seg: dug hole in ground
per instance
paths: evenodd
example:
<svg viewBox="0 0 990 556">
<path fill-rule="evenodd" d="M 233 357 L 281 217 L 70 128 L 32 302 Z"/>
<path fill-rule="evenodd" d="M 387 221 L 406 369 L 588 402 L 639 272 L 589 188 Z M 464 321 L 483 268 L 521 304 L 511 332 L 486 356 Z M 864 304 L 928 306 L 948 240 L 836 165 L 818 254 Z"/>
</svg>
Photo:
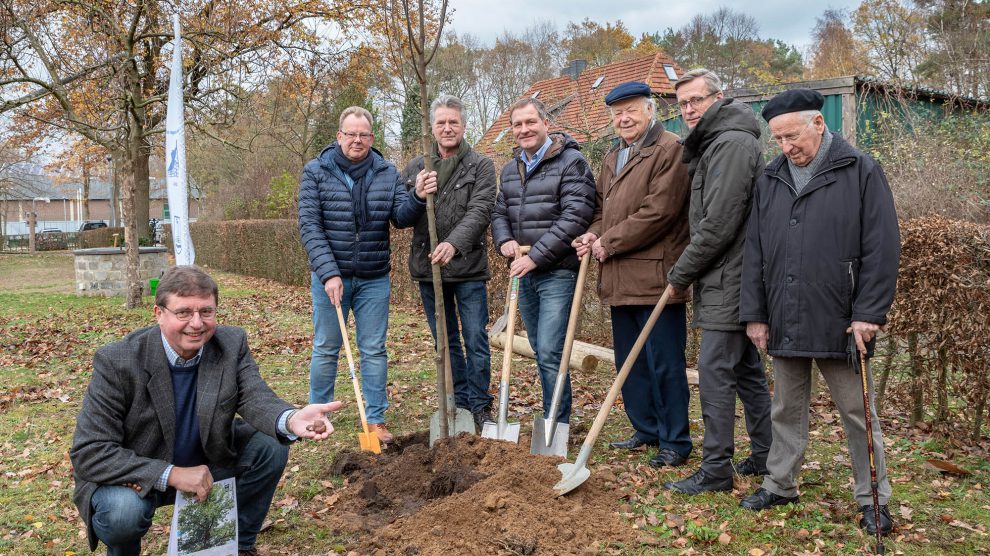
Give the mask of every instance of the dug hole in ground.
<svg viewBox="0 0 990 556">
<path fill-rule="evenodd" d="M 594 555 L 637 542 L 637 533 L 620 518 L 615 479 L 611 472 L 594 473 L 579 489 L 559 498 L 552 488 L 562 477 L 557 466 L 563 459 L 530 455 L 528 439 L 521 439 L 519 445 L 465 434 L 437 441 L 431 449 L 427 431 L 399 438 L 380 455 L 346 450 L 339 453 L 324 474 L 344 478 L 344 486 L 333 495 L 337 498 L 332 511 L 323 515 L 327 525 L 336 533 L 357 536 L 356 554 L 391 555 L 425 555 L 446 554 L 469 555 Z"/>
</svg>

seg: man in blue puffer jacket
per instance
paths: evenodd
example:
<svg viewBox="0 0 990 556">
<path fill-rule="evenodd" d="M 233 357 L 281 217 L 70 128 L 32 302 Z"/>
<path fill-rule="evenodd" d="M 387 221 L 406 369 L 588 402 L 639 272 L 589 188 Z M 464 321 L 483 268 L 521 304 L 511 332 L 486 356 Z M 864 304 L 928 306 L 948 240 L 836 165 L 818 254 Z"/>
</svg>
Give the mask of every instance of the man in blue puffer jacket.
<svg viewBox="0 0 990 556">
<path fill-rule="evenodd" d="M 518 146 L 501 173 L 501 183 L 491 223 L 494 244 L 503 256 L 511 258 L 510 275 L 519 277 L 519 306 L 531 345 L 535 352 L 542 385 L 544 415 L 547 419 L 562 355 L 565 332 L 576 281 L 579 262 L 571 242 L 586 231 L 591 221 L 595 205 L 595 181 L 590 166 L 580 152 L 578 143 L 566 133 L 548 133 L 549 121 L 545 106 L 538 99 L 526 97 L 510 107 L 511 130 Z M 568 423 L 571 407 L 571 387 L 568 379 L 556 420 L 561 423 Z M 532 246 L 528 255 L 518 255 L 520 245 Z"/>
<path fill-rule="evenodd" d="M 387 377 L 386 339 L 390 290 L 390 222 L 400 228 L 415 224 L 425 209 L 425 197 L 435 189 L 425 184 L 409 196 L 395 166 L 373 148 L 372 115 L 364 108 L 353 106 L 341 113 L 336 140 L 305 166 L 300 180 L 299 203 L 299 225 L 302 242 L 308 254 L 312 276 L 314 338 L 310 374 L 310 400 L 332 401 L 342 338 L 334 306 L 340 304 L 346 319 L 350 309 L 354 311 L 357 344 L 361 360 L 361 384 L 366 402 L 369 427 L 385 444 L 394 438 L 384 425 L 384 413 L 388 406 L 386 391 Z"/>
</svg>

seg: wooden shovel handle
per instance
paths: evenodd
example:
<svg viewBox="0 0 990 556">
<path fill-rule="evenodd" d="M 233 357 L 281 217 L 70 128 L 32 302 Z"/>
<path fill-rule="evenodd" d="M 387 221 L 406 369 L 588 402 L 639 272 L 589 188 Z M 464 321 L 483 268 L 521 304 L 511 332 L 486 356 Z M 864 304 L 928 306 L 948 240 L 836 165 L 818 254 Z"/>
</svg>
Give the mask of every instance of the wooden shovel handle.
<svg viewBox="0 0 990 556">
<path fill-rule="evenodd" d="M 656 323 L 668 300 L 669 294 L 669 289 L 665 289 L 664 293 L 656 305 L 615 379 L 601 408 L 598 413 L 586 439 L 583 444 L 590 448 L 596 440 L 607 419 L 608 414 L 618 396 L 625 381 Z"/>
<path fill-rule="evenodd" d="M 519 278 L 510 276 L 507 296 L 508 302 L 507 321 L 505 331 L 505 336 L 506 340 L 503 354 L 503 358 L 501 374 L 501 382 L 507 382 L 509 377 L 511 366 L 511 362 L 513 351 L 513 342 L 518 305 L 519 283 Z M 517 257 L 525 255 L 530 251 L 530 246 L 520 246 L 517 250 Z"/>
<path fill-rule="evenodd" d="M 342 343 L 344 347 L 356 400 L 363 429 L 365 434 L 369 433 L 366 415 L 366 411 L 359 383 L 355 371 L 352 354 L 347 333 L 346 324 L 340 304 L 335 305 L 340 330 L 342 338 Z"/>
<path fill-rule="evenodd" d="M 561 362 L 558 373 L 568 374 L 568 366 L 577 329 L 577 324 L 582 307 L 583 292 L 590 259 L 590 251 L 581 258 L 578 275 L 569 316 L 563 348 Z"/>
</svg>

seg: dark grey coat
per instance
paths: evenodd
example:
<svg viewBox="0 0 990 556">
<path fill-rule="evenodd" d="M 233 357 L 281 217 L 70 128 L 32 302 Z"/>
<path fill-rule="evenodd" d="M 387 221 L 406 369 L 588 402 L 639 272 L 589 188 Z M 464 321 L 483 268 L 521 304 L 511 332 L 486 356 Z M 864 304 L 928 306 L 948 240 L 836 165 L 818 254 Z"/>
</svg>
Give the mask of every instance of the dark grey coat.
<svg viewBox="0 0 990 556">
<path fill-rule="evenodd" d="M 684 141 L 684 161 L 688 163 L 691 176 L 691 191 L 689 215 L 691 241 L 668 274 L 669 281 L 680 290 L 694 284 L 694 326 L 707 330 L 736 331 L 746 328 L 739 321 L 739 296 L 745 235 L 745 224 L 751 202 L 753 185 L 764 169 L 759 124 L 752 110 L 745 104 L 726 98 L 712 105 Z"/>
<path fill-rule="evenodd" d="M 884 325 L 894 296 L 900 255 L 899 233 L 893 198 L 883 171 L 873 159 L 854 148 L 838 135 L 834 135 L 827 159 L 799 195 L 795 194 L 785 156 L 777 156 L 756 183 L 752 210 L 747 227 L 740 312 L 740 321 L 769 323 L 768 352 L 773 356 L 843 358 L 847 356 L 848 337 L 845 331 L 853 320 Z"/>
<path fill-rule="evenodd" d="M 580 152 L 578 143 L 566 133 L 550 133 L 552 143 L 529 177 L 525 177 L 525 167 L 520 158 L 520 148 L 515 148 L 512 159 L 502 169 L 500 187 L 492 219 L 492 232 L 495 249 L 511 240 L 532 247 L 529 255 L 540 272 L 563 268 L 575 270 L 580 266 L 571 241 L 587 230 L 592 220 L 595 203 L 595 180 L 589 164 Z"/>
<path fill-rule="evenodd" d="M 90 548 L 94 551 L 98 542 L 91 525 L 91 497 L 100 485 L 140 484 L 139 495 L 143 497 L 154 491 L 154 486 L 172 459 L 175 437 L 175 407 L 171 376 L 159 326 L 151 326 L 133 332 L 120 341 L 101 348 L 95 353 L 93 375 L 78 416 L 70 454 L 75 481 L 73 500 L 88 528 Z M 209 464 L 232 468 L 237 462 L 236 447 L 243 446 L 256 430 L 287 443 L 287 439 L 277 434 L 277 421 L 283 412 L 294 407 L 279 398 L 263 380 L 249 351 L 245 331 L 235 327 L 218 326 L 213 337 L 204 347 L 198 373 L 196 410 L 199 417 L 203 448 Z M 235 413 L 244 419 L 234 421 Z"/>
<path fill-rule="evenodd" d="M 455 282 L 477 280 L 486 280 L 490 278 L 487 253 L 487 236 L 497 189 L 494 165 L 490 159 L 471 149 L 462 159 L 449 180 L 435 195 L 435 207 L 438 242 L 449 242 L 457 251 L 452 260 L 441 268 L 442 281 Z M 414 226 L 409 261 L 409 268 L 413 281 L 432 281 L 432 270 L 429 258 L 430 246 L 427 215 L 423 214 Z M 412 196 L 417 174 L 424 168 L 424 158 L 420 156 L 412 160 L 403 171 L 402 178 Z"/>
</svg>

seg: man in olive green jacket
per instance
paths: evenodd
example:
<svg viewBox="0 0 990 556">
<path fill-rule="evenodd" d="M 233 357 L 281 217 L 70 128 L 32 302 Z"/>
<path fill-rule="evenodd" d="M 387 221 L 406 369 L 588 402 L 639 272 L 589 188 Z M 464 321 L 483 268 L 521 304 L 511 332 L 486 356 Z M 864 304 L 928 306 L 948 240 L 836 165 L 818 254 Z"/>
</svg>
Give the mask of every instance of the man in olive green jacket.
<svg viewBox="0 0 990 556">
<path fill-rule="evenodd" d="M 689 216 L 691 241 L 668 274 L 669 288 L 673 294 L 694 285 L 694 326 L 703 330 L 699 361 L 699 386 L 704 427 L 703 459 L 699 470 L 684 480 L 665 483 L 666 488 L 688 494 L 732 490 L 736 394 L 742 400 L 751 446 L 751 455 L 735 467 L 735 472 L 748 475 L 764 475 L 771 441 L 770 418 L 770 398 L 760 356 L 738 319 L 745 223 L 749 212 L 754 182 L 764 169 L 759 122 L 749 106 L 722 95 L 720 79 L 711 71 L 701 68 L 686 73 L 674 86 L 682 116 L 691 133 L 684 139 L 684 160 L 691 176 L 691 192 Z"/>
<path fill-rule="evenodd" d="M 429 326 L 436 338 L 435 294 L 432 282 L 432 263 L 440 264 L 451 367 L 456 405 L 472 412 L 476 426 L 480 429 L 483 422 L 495 420 L 491 409 L 493 397 L 490 393 L 490 352 L 488 332 L 485 327 L 488 320 L 488 296 L 486 283 L 491 277 L 488 263 L 487 234 L 497 190 L 494 164 L 490 159 L 474 151 L 464 138 L 465 126 L 462 101 L 450 95 L 442 95 L 433 101 L 430 112 L 432 132 L 435 140 L 432 154 L 434 171 L 426 174 L 423 156 L 412 159 L 403 172 L 402 178 L 411 191 L 419 181 L 437 182 L 435 205 L 438 246 L 431 252 L 427 215 L 422 215 L 414 227 L 408 264 L 412 279 L 418 283 Z"/>
</svg>

